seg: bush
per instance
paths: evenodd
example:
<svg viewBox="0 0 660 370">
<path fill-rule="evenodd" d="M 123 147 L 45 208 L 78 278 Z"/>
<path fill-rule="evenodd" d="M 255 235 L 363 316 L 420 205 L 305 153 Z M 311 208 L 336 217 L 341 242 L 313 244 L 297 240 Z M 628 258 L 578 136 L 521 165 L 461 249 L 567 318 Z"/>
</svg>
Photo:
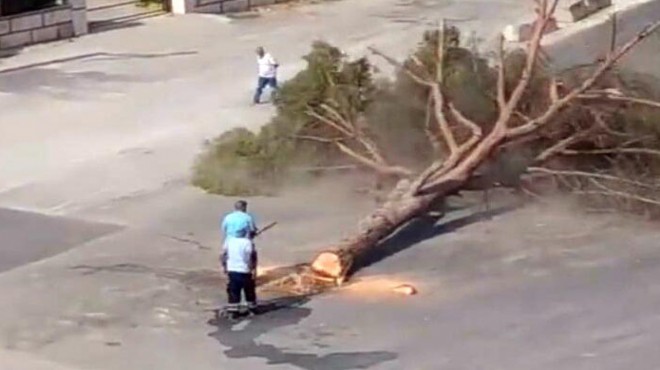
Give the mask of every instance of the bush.
<svg viewBox="0 0 660 370">
<path fill-rule="evenodd" d="M 345 101 L 345 106 L 357 107 L 360 112 L 366 108 L 373 85 L 367 60 L 348 61 L 340 50 L 324 42 L 317 42 L 312 45 L 312 51 L 303 58 L 307 61 L 307 68 L 282 85 L 277 97 L 275 117 L 256 134 L 244 129 L 237 129 L 224 134 L 206 146 L 196 162 L 193 172 L 193 183 L 209 192 L 227 195 L 239 195 L 272 194 L 283 184 L 306 179 L 304 172 L 290 171 L 296 167 L 315 167 L 336 163 L 339 157 L 333 147 L 296 139 L 296 135 L 313 135 L 324 128 L 317 127 L 314 119 L 307 113 L 310 108 L 317 107 L 330 99 Z"/>
<path fill-rule="evenodd" d="M 403 74 L 397 74 L 394 80 L 374 81 L 372 66 L 366 58 L 350 60 L 337 48 L 325 42 L 318 41 L 312 44 L 312 50 L 304 58 L 308 66 L 282 86 L 277 97 L 275 117 L 256 134 L 241 129 L 224 135 L 208 145 L 198 159 L 194 169 L 194 184 L 210 192 L 228 195 L 250 195 L 276 192 L 281 185 L 293 181 L 297 182 L 308 178 L 303 172 L 291 170 L 301 167 L 320 167 L 347 164 L 347 160 L 333 145 L 296 139 L 297 136 L 312 136 L 333 137 L 335 133 L 309 115 L 308 111 L 327 102 L 346 116 L 356 120 L 364 118 L 365 127 L 385 150 L 385 155 L 394 162 L 413 167 L 425 166 L 435 154 L 428 144 L 424 128 L 426 103 L 426 91 Z M 488 122 L 496 110 L 486 93 L 493 80 L 485 59 L 459 46 L 456 32 L 455 42 L 449 50 L 450 56 L 447 69 L 447 81 L 448 93 L 469 116 L 479 122 Z M 439 33 L 427 32 L 415 53 L 421 60 L 430 63 Z"/>
</svg>

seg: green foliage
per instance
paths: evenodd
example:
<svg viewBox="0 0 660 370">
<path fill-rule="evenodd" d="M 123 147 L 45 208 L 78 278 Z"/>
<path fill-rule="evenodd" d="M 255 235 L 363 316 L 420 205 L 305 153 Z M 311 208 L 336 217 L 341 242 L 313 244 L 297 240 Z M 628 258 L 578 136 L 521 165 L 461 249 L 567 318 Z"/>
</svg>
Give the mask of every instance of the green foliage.
<svg viewBox="0 0 660 370">
<path fill-rule="evenodd" d="M 398 71 L 393 81 L 382 82 L 367 115 L 369 123 L 389 157 L 396 162 L 412 168 L 420 168 L 425 166 L 437 155 L 429 144 L 424 128 L 426 120 L 427 89 L 414 81 L 403 71 Z M 494 75 L 485 58 L 460 45 L 460 34 L 457 29 L 451 27 L 445 35 L 446 59 L 443 75 L 444 79 L 445 93 L 466 116 L 485 126 L 492 121 L 496 112 L 496 107 L 489 93 L 494 90 Z M 430 31 L 425 33 L 422 40 L 411 57 L 404 61 L 407 67 L 420 75 L 428 74 L 433 75 L 437 73 L 435 62 L 438 49 L 439 31 Z M 423 69 L 415 63 L 414 58 L 422 63 Z"/>
<path fill-rule="evenodd" d="M 142 7 L 157 6 L 163 6 L 165 0 L 139 0 L 137 4 Z"/>
<path fill-rule="evenodd" d="M 337 109 L 347 114 L 357 115 L 366 109 L 373 91 L 373 86 L 369 63 L 364 58 L 349 62 L 338 48 L 321 41 L 313 43 L 311 52 L 304 57 L 308 67 L 282 85 L 276 100 L 277 113 L 270 123 L 263 126 L 257 135 L 245 129 L 238 129 L 222 135 L 204 148 L 193 169 L 193 184 L 212 193 L 228 195 L 250 195 L 271 193 L 287 182 L 305 180 L 305 175 L 294 177 L 290 170 L 295 167 L 312 167 L 336 163 L 339 157 L 333 146 L 298 140 L 297 135 L 325 135 L 329 133 L 308 114 L 309 110 L 331 101 Z"/>
<path fill-rule="evenodd" d="M 288 181 L 300 181 L 291 177 L 291 168 L 329 166 L 350 162 L 334 145 L 297 139 L 302 136 L 332 138 L 338 136 L 336 131 L 309 115 L 310 110 L 322 111 L 321 106 L 326 104 L 350 120 L 367 123 L 362 128 L 375 139 L 389 161 L 412 168 L 423 168 L 437 155 L 429 144 L 425 128 L 428 91 L 400 71 L 393 80 L 374 81 L 373 68 L 366 58 L 350 60 L 337 48 L 325 42 L 318 41 L 312 44 L 312 50 L 304 58 L 308 66 L 281 87 L 276 100 L 277 115 L 256 134 L 242 133 L 238 138 L 229 139 L 225 135 L 208 146 L 198 160 L 194 172 L 194 183 L 210 192 L 222 194 L 257 194 L 274 191 Z M 466 116 L 483 125 L 491 123 L 496 113 L 496 107 L 491 96 L 494 89 L 495 75 L 484 57 L 461 46 L 459 30 L 452 28 L 446 34 L 447 60 L 444 70 L 446 94 Z M 434 56 L 437 52 L 439 32 L 426 32 L 413 56 L 405 62 L 412 69 L 416 69 L 414 59 L 420 60 L 426 68 L 415 72 L 436 74 Z M 355 144 L 346 143 L 356 149 Z"/>
</svg>

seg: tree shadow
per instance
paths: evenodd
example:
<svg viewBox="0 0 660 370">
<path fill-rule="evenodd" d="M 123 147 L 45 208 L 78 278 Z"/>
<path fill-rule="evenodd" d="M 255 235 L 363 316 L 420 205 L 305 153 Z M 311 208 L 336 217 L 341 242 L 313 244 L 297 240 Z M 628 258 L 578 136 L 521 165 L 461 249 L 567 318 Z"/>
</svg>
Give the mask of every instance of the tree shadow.
<svg viewBox="0 0 660 370">
<path fill-rule="evenodd" d="M 41 62 L 29 64 L 21 66 L 8 68 L 0 70 L 0 74 L 4 74 L 37 68 L 46 67 L 51 65 L 62 64 L 70 62 L 93 59 L 96 60 L 115 60 L 138 59 L 149 59 L 182 56 L 197 55 L 198 51 L 181 51 L 179 52 L 155 53 L 122 53 L 100 52 L 82 54 L 69 57 L 59 58 Z M 18 50 L 11 55 L 10 51 L 6 51 L 8 57 L 18 54 Z"/>
<path fill-rule="evenodd" d="M 21 52 L 22 48 L 18 47 L 14 48 L 8 49 L 4 49 L 0 50 L 0 59 L 9 58 L 19 54 Z"/>
<path fill-rule="evenodd" d="M 370 266 L 407 249 L 426 240 L 436 237 L 442 234 L 453 232 L 459 229 L 472 224 L 490 219 L 494 217 L 511 211 L 518 208 L 520 205 L 508 205 L 495 208 L 490 210 L 473 213 L 438 224 L 438 222 L 444 216 L 427 216 L 421 217 L 411 222 L 383 241 L 377 246 L 368 252 L 360 256 L 355 260 L 349 276 L 354 274 L 359 270 Z"/>
<path fill-rule="evenodd" d="M 92 34 L 123 29 L 136 28 L 144 25 L 144 22 L 125 21 L 119 20 L 120 21 L 110 20 L 101 21 L 89 22 L 89 33 Z"/>
<path fill-rule="evenodd" d="M 143 20 L 164 15 L 164 11 L 159 9 L 157 10 L 146 11 L 141 13 L 122 16 L 104 20 L 91 20 L 89 23 L 89 33 L 97 33 L 121 29 L 132 28 L 138 27 L 144 25 Z"/>
<path fill-rule="evenodd" d="M 287 350 L 284 346 L 280 347 L 256 340 L 261 336 L 279 328 L 298 324 L 312 313 L 311 308 L 303 307 L 309 300 L 310 296 L 291 296 L 263 302 L 264 311 L 248 320 L 244 320 L 238 323 L 223 319 L 217 316 L 207 322 L 217 329 L 208 335 L 215 339 L 225 348 L 224 354 L 227 358 L 234 359 L 260 358 L 265 360 L 267 365 L 289 365 L 296 368 L 314 370 L 332 369 L 339 370 L 346 369 L 367 368 L 378 364 L 396 359 L 397 355 L 393 352 L 381 351 L 359 352 L 342 352 L 326 354 L 305 353 Z M 316 338 L 312 338 L 308 341 L 316 348 L 321 349 L 327 347 Z M 325 337 L 331 336 L 331 333 L 318 334 Z"/>
</svg>

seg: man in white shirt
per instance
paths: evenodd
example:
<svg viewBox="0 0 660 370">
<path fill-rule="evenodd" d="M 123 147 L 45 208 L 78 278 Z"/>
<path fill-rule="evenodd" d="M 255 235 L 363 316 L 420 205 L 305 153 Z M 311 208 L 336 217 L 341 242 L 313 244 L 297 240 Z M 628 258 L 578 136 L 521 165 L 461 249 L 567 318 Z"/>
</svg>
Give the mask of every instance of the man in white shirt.
<svg viewBox="0 0 660 370">
<path fill-rule="evenodd" d="M 254 312 L 257 306 L 255 274 L 256 264 L 256 255 L 253 243 L 249 235 L 231 236 L 226 239 L 223 245 L 222 265 L 228 277 L 227 291 L 228 299 L 227 310 L 229 314 L 234 315 L 238 314 L 239 308 L 242 298 L 242 294 L 245 294 L 245 298 L 250 312 Z"/>
<path fill-rule="evenodd" d="M 271 54 L 266 52 L 263 47 L 258 47 L 256 50 L 257 55 L 258 73 L 258 85 L 253 100 L 254 104 L 259 104 L 262 92 L 269 85 L 275 92 L 278 88 L 277 81 L 277 69 L 279 66 L 278 62 L 273 58 Z"/>
</svg>

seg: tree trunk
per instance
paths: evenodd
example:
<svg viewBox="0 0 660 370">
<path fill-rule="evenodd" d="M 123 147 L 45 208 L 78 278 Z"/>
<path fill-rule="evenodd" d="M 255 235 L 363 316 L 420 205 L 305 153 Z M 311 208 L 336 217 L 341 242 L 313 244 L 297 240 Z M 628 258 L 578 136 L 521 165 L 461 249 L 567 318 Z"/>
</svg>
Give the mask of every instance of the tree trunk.
<svg viewBox="0 0 660 370">
<path fill-rule="evenodd" d="M 431 206 L 437 201 L 445 198 L 449 194 L 454 194 L 462 189 L 465 184 L 470 180 L 476 169 L 488 159 L 494 151 L 505 140 L 506 130 L 497 124 L 495 129 L 462 161 L 449 171 L 432 187 L 423 192 L 418 192 L 418 181 L 401 180 L 390 194 L 387 201 L 378 209 L 360 223 L 360 231 L 355 235 L 346 239 L 335 248 L 321 253 L 312 261 L 311 268 L 313 272 L 322 276 L 333 278 L 337 284 L 341 284 L 350 272 L 356 259 L 365 255 L 383 239 L 414 218 L 428 211 Z"/>
<path fill-rule="evenodd" d="M 409 182 L 403 181 L 390 194 L 387 201 L 378 209 L 360 222 L 358 233 L 342 241 L 335 248 L 319 253 L 311 265 L 312 270 L 317 274 L 335 279 L 337 284 L 341 284 L 350 272 L 356 260 L 368 254 L 375 245 L 412 219 L 426 212 L 440 196 L 436 193 L 422 196 L 415 196 L 413 187 Z"/>
</svg>

